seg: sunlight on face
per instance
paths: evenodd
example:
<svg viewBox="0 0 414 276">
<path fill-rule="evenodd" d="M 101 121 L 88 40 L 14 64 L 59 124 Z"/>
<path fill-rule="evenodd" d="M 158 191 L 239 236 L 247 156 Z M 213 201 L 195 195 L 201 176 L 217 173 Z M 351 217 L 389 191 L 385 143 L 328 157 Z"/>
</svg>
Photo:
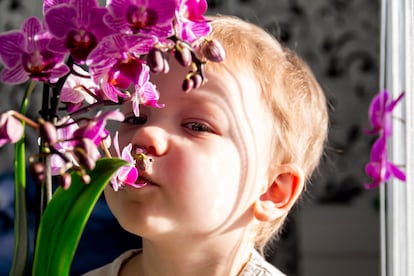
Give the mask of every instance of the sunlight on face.
<svg viewBox="0 0 414 276">
<path fill-rule="evenodd" d="M 122 124 L 120 131 L 120 145 L 131 144 L 151 149 L 154 161 L 150 169 L 142 173 L 153 184 L 141 189 L 128 188 L 116 193 L 107 187 L 105 193 L 109 206 L 123 227 L 129 231 L 144 237 L 154 237 L 161 234 L 169 235 L 194 236 L 207 233 L 222 233 L 234 228 L 249 224 L 253 219 L 251 207 L 269 181 L 268 172 L 270 154 L 272 118 L 264 103 L 254 80 L 243 72 L 232 72 L 223 67 L 220 71 L 212 70 L 207 72 L 208 82 L 199 89 L 186 94 L 181 91 L 181 82 L 187 70 L 173 63 L 170 74 L 153 76 L 152 80 L 160 92 L 160 102 L 166 106 L 160 109 L 143 107 L 139 118 L 134 117 L 132 110 L 128 107 L 124 108 L 127 123 Z"/>
</svg>

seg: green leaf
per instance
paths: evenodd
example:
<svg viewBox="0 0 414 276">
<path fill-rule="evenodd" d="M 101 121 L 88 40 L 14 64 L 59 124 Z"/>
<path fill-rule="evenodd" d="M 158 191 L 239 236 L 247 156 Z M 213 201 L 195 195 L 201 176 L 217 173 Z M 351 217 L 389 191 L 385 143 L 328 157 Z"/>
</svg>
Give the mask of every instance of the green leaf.
<svg viewBox="0 0 414 276">
<path fill-rule="evenodd" d="M 103 158 L 98 161 L 94 170 L 88 173 L 91 177 L 91 183 L 86 185 L 82 183 L 80 176 L 76 174 L 72 174 L 72 183 L 69 189 L 65 190 L 58 188 L 46 208 L 41 220 L 36 245 L 32 275 L 69 275 L 71 264 L 83 230 L 95 204 L 115 171 L 128 163 L 125 161 L 118 159 Z"/>
</svg>

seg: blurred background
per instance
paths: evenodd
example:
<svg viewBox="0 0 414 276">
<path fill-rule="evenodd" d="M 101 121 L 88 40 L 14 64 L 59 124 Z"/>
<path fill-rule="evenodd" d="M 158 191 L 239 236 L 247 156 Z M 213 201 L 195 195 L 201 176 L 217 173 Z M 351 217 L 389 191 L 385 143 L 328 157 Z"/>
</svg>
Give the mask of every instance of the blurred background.
<svg viewBox="0 0 414 276">
<path fill-rule="evenodd" d="M 378 90 L 380 15 L 380 1 L 362 0 L 209 0 L 209 14 L 228 14 L 235 15 L 262 26 L 287 46 L 293 49 L 310 65 L 325 91 L 331 107 L 331 122 L 328 147 L 320 168 L 313 178 L 305 195 L 289 217 L 281 240 L 273 245 L 273 251 L 266 257 L 287 274 L 304 276 L 379 275 L 379 230 L 378 189 L 365 190 L 363 184 L 369 180 L 364 173 L 364 166 L 368 161 L 372 138 L 363 133 L 369 126 L 367 111 L 370 101 Z M 139 247 L 140 241 L 122 230 L 109 212 L 104 201 L 100 200 L 84 233 L 73 264 L 73 275 L 78 275 L 93 268 L 107 263 L 127 249 Z M 13 251 L 13 146 L 0 147 L 0 275 L 8 275 Z M 0 0 L 0 31 L 19 28 L 22 21 L 30 15 L 41 16 L 42 0 Z M 12 87 L 0 84 L 0 112 L 19 106 L 24 86 Z M 27 141 L 32 141 L 29 147 L 35 148 L 35 139 L 29 133 Z M 29 199 L 34 193 L 33 182 L 29 187 Z M 35 116 L 38 109 L 34 108 L 28 112 Z"/>
</svg>

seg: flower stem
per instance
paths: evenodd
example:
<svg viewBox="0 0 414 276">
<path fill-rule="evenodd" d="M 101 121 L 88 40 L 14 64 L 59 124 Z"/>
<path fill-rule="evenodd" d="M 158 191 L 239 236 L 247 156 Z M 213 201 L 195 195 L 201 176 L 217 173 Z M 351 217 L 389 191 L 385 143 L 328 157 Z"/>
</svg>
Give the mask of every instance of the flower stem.
<svg viewBox="0 0 414 276">
<path fill-rule="evenodd" d="M 24 134 L 21 139 L 15 144 L 14 178 L 15 184 L 15 206 L 14 229 L 14 251 L 12 267 L 11 266 L 10 275 L 24 275 L 27 270 L 29 251 L 29 239 L 27 215 L 26 194 L 26 172 L 25 149 Z M 36 83 L 37 82 L 31 81 L 26 90 L 20 109 L 20 113 L 24 115 L 27 111 L 28 101 L 31 94 L 35 87 Z M 22 125 L 25 126 L 25 121 L 22 121 Z"/>
<path fill-rule="evenodd" d="M 38 129 L 39 128 L 39 124 L 35 122 L 26 116 L 20 113 L 13 110 L 9 110 L 10 114 L 17 119 L 23 122 L 34 129 Z"/>
<path fill-rule="evenodd" d="M 37 186 L 35 203 L 37 207 L 35 215 L 35 236 L 37 236 L 40 221 L 44 211 L 48 203 L 51 199 L 52 195 L 52 179 L 50 163 L 50 159 L 47 154 L 43 155 L 43 153 L 47 152 L 47 148 L 45 147 L 43 139 L 41 139 L 39 148 L 40 156 L 45 156 L 40 158 L 45 166 L 45 181 L 41 185 Z M 40 113 L 42 117 L 45 121 L 50 121 L 55 119 L 55 112 L 51 109 L 54 105 L 53 103 L 51 108 L 50 98 L 51 86 L 45 83 L 44 82 L 43 90 L 42 107 Z"/>
</svg>

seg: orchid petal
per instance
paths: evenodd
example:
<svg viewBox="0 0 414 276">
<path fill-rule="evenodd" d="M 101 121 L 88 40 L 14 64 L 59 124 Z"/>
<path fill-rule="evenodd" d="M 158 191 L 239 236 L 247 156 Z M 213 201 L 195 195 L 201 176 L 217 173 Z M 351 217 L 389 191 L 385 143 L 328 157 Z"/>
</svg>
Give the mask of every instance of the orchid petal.
<svg viewBox="0 0 414 276">
<path fill-rule="evenodd" d="M 69 67 L 65 64 L 61 64 L 61 65 L 54 67 L 54 69 L 50 70 L 50 77 L 49 77 L 51 82 L 53 83 L 57 82 L 60 77 L 62 77 L 70 72 L 70 71 Z"/>
<path fill-rule="evenodd" d="M 75 7 L 76 11 L 78 11 L 76 19 L 77 19 L 77 23 L 81 26 L 89 26 L 90 20 L 92 18 L 96 16 L 96 14 L 90 12 L 94 9 L 94 8 L 99 6 L 99 3 L 95 0 L 72 0 L 71 4 Z"/>
<path fill-rule="evenodd" d="M 0 72 L 0 82 L 2 82 L 10 84 L 20 84 L 26 82 L 29 78 L 28 74 L 27 73 L 21 65 L 22 64 L 18 64 L 18 65 L 11 69 L 5 68 Z"/>
<path fill-rule="evenodd" d="M 34 51 L 39 49 L 37 45 L 37 40 L 36 36 L 40 33 L 42 32 L 42 26 L 39 19 L 36 17 L 30 17 L 24 21 L 22 28 L 22 32 L 26 35 L 27 39 L 27 49 L 28 53 L 30 53 Z"/>
<path fill-rule="evenodd" d="M 25 37 L 23 33 L 16 31 L 11 31 L 13 32 L 4 33 L 0 35 L 0 58 L 4 64 L 8 67 L 14 67 L 18 62 L 19 64 L 21 57 L 22 52 L 23 54 L 23 49 L 25 49 Z"/>
<path fill-rule="evenodd" d="M 61 4 L 65 4 L 70 2 L 70 0 L 44 0 L 43 5 L 43 14 L 47 14 L 45 13 L 51 8 L 57 5 Z"/>
<path fill-rule="evenodd" d="M 10 113 L 4 113 L 0 114 L 0 147 L 7 143 L 16 143 L 22 136 L 24 131 L 22 123 L 11 115 Z"/>
<path fill-rule="evenodd" d="M 387 165 L 389 165 L 390 173 L 391 171 L 392 175 L 402 181 L 406 181 L 406 176 L 405 172 L 404 172 L 396 166 L 394 164 L 390 163 Z"/>
<path fill-rule="evenodd" d="M 49 30 L 52 34 L 58 38 L 65 38 L 65 37 L 69 30 L 75 29 L 76 27 L 73 21 L 73 18 L 76 18 L 77 14 L 76 10 L 70 5 L 59 5 L 52 8 L 46 13 L 44 18 Z"/>
</svg>

